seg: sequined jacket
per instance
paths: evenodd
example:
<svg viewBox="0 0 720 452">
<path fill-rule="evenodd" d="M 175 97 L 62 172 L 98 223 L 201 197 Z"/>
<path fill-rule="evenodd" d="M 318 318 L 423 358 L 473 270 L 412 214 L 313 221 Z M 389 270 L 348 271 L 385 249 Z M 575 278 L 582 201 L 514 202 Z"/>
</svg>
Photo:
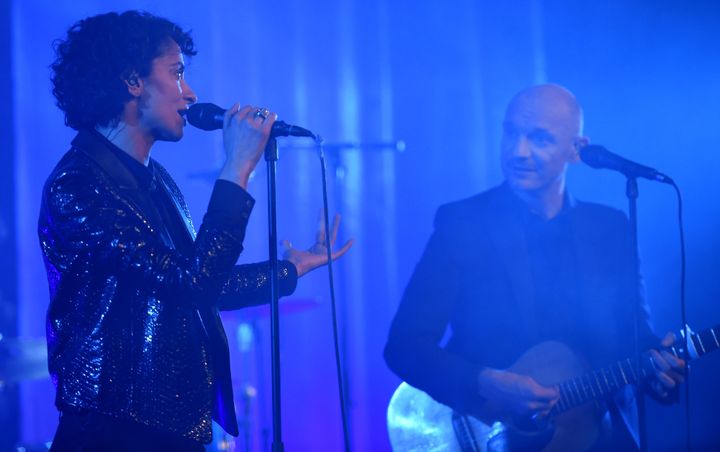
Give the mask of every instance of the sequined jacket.
<svg viewBox="0 0 720 452">
<path fill-rule="evenodd" d="M 235 266 L 242 247 L 248 217 L 254 201 L 243 191 L 233 215 L 211 201 L 203 223 L 196 236 L 183 196 L 169 174 L 155 161 L 156 177 L 163 184 L 188 229 L 190 256 L 175 247 L 165 226 L 143 208 L 136 179 L 94 132 L 81 131 L 47 180 L 43 192 L 38 231 L 50 288 L 50 303 L 47 315 L 49 370 L 56 388 L 56 406 L 61 410 L 90 411 L 134 421 L 205 443 L 211 440 L 211 416 L 231 434 L 238 435 L 233 403 L 227 340 L 217 311 L 221 309 L 232 309 L 268 301 L 268 263 Z M 280 261 L 281 295 L 293 292 L 298 275 L 292 263 Z"/>
</svg>

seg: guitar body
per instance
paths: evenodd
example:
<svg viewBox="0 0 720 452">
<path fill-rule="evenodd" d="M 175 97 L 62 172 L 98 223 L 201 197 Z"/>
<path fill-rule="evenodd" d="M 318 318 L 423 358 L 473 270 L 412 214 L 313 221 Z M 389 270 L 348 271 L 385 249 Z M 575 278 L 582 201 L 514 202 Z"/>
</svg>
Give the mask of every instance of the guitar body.
<svg viewBox="0 0 720 452">
<path fill-rule="evenodd" d="M 587 450 L 595 443 L 599 435 L 603 411 L 596 402 L 589 402 L 570 409 L 559 414 L 551 419 L 551 426 L 524 425 L 505 418 L 500 409 L 489 403 L 483 407 L 482 420 L 469 416 L 459 416 L 450 408 L 435 401 L 431 397 L 403 382 L 395 392 L 388 408 L 388 429 L 393 451 L 480 451 L 487 452 L 522 451 L 566 452 Z M 532 377 L 541 385 L 551 387 L 569 379 L 584 375 L 586 367 L 570 348 L 559 342 L 550 341 L 538 344 L 524 353 L 508 370 L 512 372 Z"/>
<path fill-rule="evenodd" d="M 455 436 L 452 420 L 454 410 L 435 401 L 427 394 L 403 382 L 395 391 L 389 404 L 387 416 L 388 432 L 393 451 L 419 451 L 438 452 L 442 451 L 457 452 L 462 450 Z"/>
</svg>

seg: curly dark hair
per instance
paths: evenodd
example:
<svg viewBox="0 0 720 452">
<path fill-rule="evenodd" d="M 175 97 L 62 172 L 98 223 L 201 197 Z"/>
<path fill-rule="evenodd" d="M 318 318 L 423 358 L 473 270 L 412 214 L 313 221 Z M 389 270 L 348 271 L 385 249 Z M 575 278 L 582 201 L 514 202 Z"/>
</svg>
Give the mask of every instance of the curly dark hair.
<svg viewBox="0 0 720 452">
<path fill-rule="evenodd" d="M 166 50 L 170 40 L 176 42 L 184 55 L 193 57 L 196 53 L 191 35 L 173 22 L 146 12 L 127 11 L 122 13 L 110 13 L 93 16 L 79 21 L 68 30 L 66 39 L 55 41 L 54 46 L 56 58 L 52 64 L 52 92 L 56 99 L 58 107 L 64 112 L 66 125 L 76 130 L 114 124 L 119 120 L 125 104 L 131 98 L 124 81 L 134 74 L 141 78 L 149 75 L 152 69 L 152 61 Z"/>
</svg>

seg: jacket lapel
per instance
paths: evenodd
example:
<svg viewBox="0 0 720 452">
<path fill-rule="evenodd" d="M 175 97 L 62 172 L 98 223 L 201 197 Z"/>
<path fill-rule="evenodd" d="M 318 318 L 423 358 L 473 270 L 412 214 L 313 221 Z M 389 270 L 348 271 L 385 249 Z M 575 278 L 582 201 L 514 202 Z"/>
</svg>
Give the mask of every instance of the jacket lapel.
<svg viewBox="0 0 720 452">
<path fill-rule="evenodd" d="M 140 216 L 142 221 L 148 226 L 152 233 L 159 235 L 166 246 L 173 248 L 173 242 L 161 220 L 157 216 L 155 211 L 146 206 L 142 194 L 135 178 L 127 168 L 106 145 L 89 131 L 81 130 L 72 142 L 72 146 L 82 152 L 94 161 L 115 183 L 118 189 L 123 194 L 122 199 L 128 202 L 135 212 Z"/>
<path fill-rule="evenodd" d="M 191 242 L 193 242 L 195 238 L 195 231 L 192 224 L 187 207 L 179 198 L 171 187 L 168 178 L 170 177 L 165 170 L 163 168 L 157 172 L 158 176 L 158 180 L 162 186 L 162 188 L 172 201 L 176 212 L 180 220 L 183 224 L 187 233 L 187 239 Z M 161 166 L 155 162 L 154 163 L 155 168 L 161 168 Z"/>
<path fill-rule="evenodd" d="M 198 317 L 209 342 L 215 376 L 214 382 L 215 394 L 215 402 L 213 406 L 213 419 L 227 432 L 235 436 L 239 434 L 237 419 L 234 407 L 234 399 L 231 375 L 229 348 L 227 337 L 217 308 L 209 304 L 203 304 L 197 309 Z M 176 187 L 170 176 L 162 166 L 153 161 L 157 177 L 161 187 L 173 202 L 175 212 L 183 223 L 187 233 L 185 237 L 188 250 L 192 252 L 192 247 L 195 237 L 195 233 L 187 207 L 180 197 Z"/>
<path fill-rule="evenodd" d="M 525 231 L 522 225 L 521 213 L 515 207 L 518 201 L 507 186 L 503 185 L 495 204 L 488 214 L 497 217 L 492 221 L 487 222 L 488 239 L 497 252 L 498 260 L 503 267 L 507 276 L 509 285 L 517 306 L 519 317 L 525 326 L 524 330 L 531 332 L 530 337 L 536 335 L 534 289 L 533 287 Z"/>
</svg>

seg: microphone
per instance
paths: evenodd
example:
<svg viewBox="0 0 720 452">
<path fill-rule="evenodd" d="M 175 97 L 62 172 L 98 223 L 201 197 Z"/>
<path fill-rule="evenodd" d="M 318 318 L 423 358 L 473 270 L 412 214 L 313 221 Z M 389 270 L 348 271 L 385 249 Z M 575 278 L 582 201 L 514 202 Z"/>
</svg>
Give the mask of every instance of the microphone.
<svg viewBox="0 0 720 452">
<path fill-rule="evenodd" d="M 224 117 L 226 110 L 212 103 L 197 103 L 190 106 L 186 115 L 188 122 L 192 125 L 200 129 L 208 131 L 222 129 Z M 315 135 L 309 130 L 280 121 L 276 121 L 273 125 L 271 129 L 270 137 L 282 137 L 287 136 L 308 137 L 315 138 Z"/>
<path fill-rule="evenodd" d="M 627 178 L 640 177 L 670 184 L 674 183 L 671 178 L 650 167 L 631 161 L 609 151 L 601 145 L 587 145 L 581 149 L 579 154 L 582 161 L 593 168 L 600 169 L 608 169 L 618 171 L 624 174 Z"/>
</svg>

